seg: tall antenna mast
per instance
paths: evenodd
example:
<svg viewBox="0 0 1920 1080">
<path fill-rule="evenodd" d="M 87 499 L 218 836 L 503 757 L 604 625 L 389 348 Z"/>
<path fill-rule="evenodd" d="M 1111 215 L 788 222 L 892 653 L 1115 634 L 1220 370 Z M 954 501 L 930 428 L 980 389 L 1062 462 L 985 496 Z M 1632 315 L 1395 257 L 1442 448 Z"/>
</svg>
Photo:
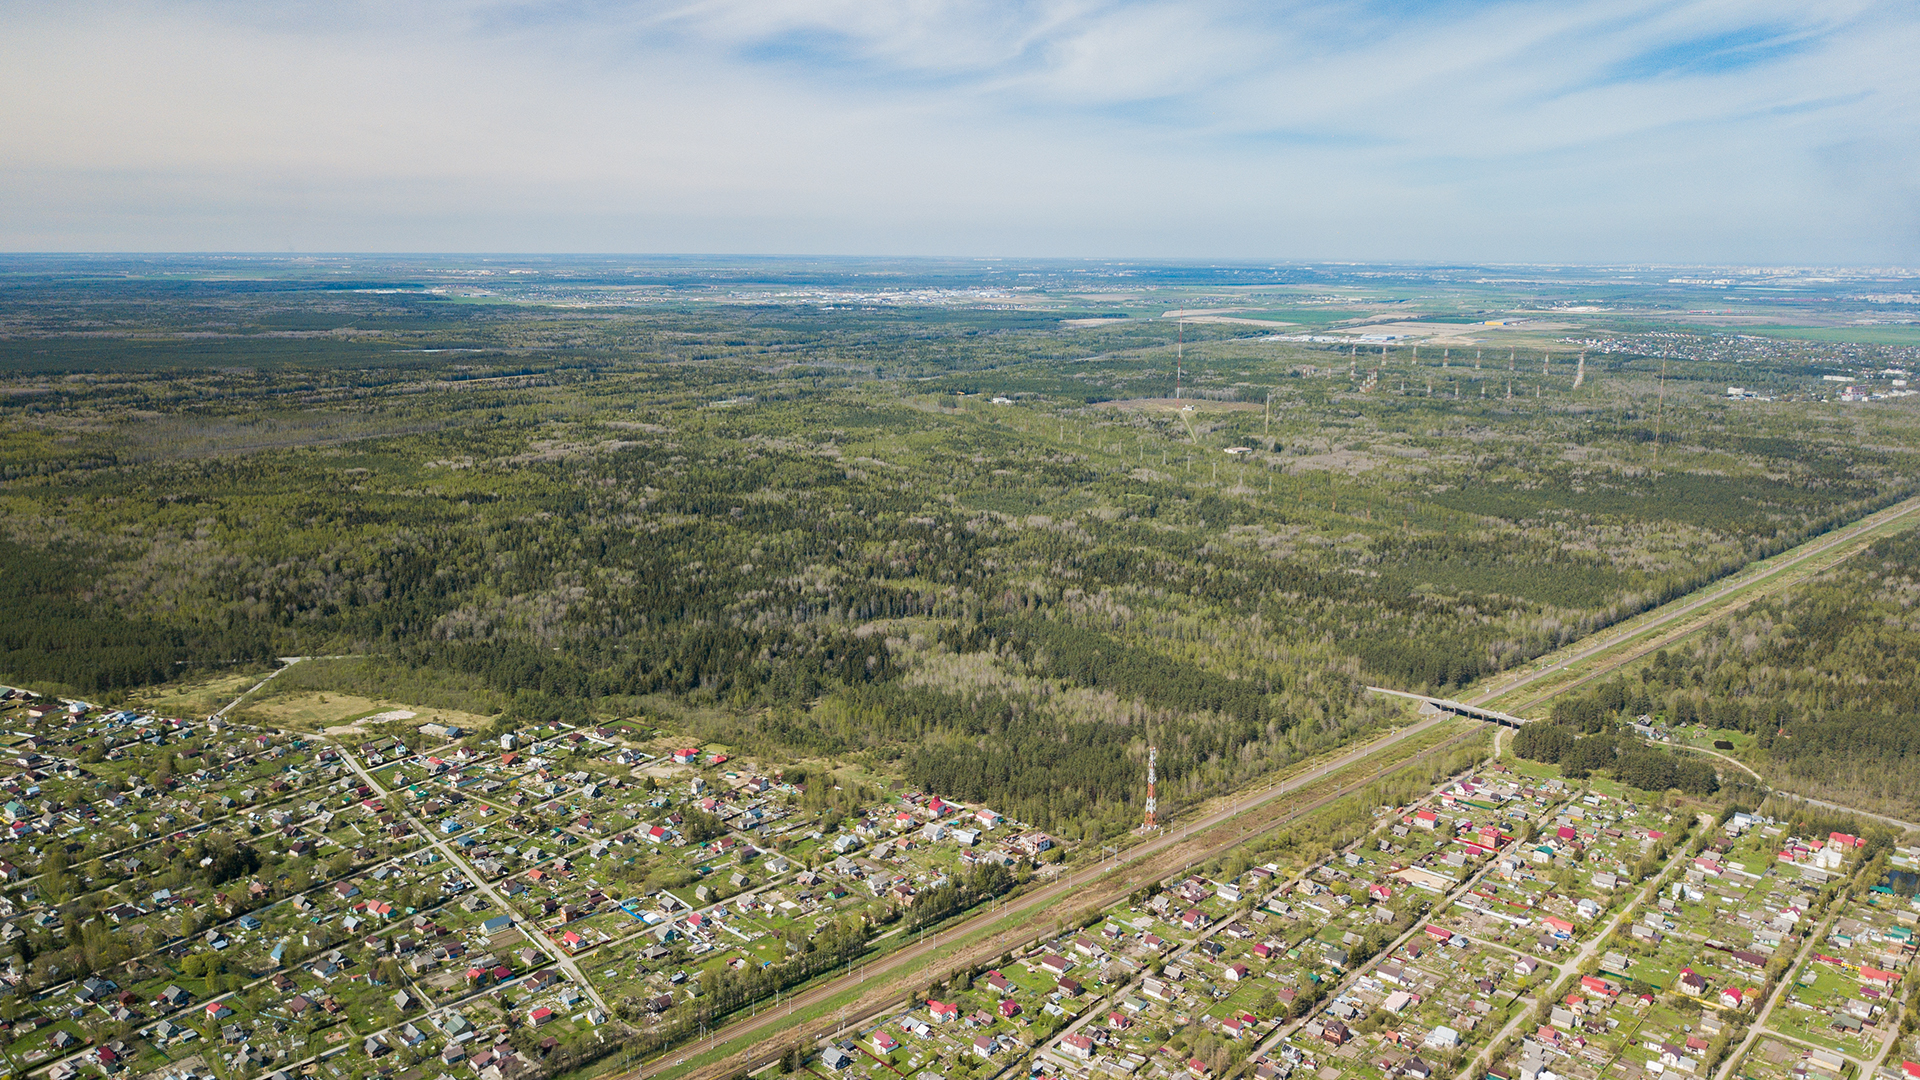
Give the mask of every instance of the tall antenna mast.
<svg viewBox="0 0 1920 1080">
<path fill-rule="evenodd" d="M 1149 831 L 1157 828 L 1156 816 L 1157 812 L 1156 781 L 1157 747 L 1150 746 L 1147 776 L 1148 789 L 1145 805 L 1145 815 L 1144 828 Z"/>
</svg>

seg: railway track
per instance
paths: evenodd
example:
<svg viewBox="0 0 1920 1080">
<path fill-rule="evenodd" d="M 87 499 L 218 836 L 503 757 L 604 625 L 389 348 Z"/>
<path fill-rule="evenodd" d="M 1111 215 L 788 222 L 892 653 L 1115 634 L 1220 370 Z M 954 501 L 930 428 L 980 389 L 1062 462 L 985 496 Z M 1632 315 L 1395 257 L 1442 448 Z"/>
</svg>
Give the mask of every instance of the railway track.
<svg viewBox="0 0 1920 1080">
<path fill-rule="evenodd" d="M 761 1035 L 761 1041 L 741 1051 L 677 1074 L 677 1080 L 719 1080 L 770 1064 L 796 1043 L 806 1045 L 908 1005 L 922 981 L 935 977 L 922 962 L 941 973 L 976 967 L 1028 946 L 1121 901 L 1138 889 L 1224 852 L 1251 837 L 1292 822 L 1429 757 L 1445 752 L 1480 734 L 1478 724 L 1377 771 L 1312 794 L 1308 802 L 1279 804 L 1282 797 L 1309 791 L 1336 775 L 1435 727 L 1457 721 L 1449 716 L 1424 720 L 1220 808 L 1186 826 L 1131 850 L 1124 861 L 1086 867 L 988 912 L 981 913 L 937 935 L 949 942 L 944 953 L 937 939 L 914 943 L 801 993 L 772 1011 L 736 1021 L 705 1041 L 709 1047 Z M 698 1044 L 669 1052 L 609 1080 L 636 1080 L 643 1075 L 654 1076 L 703 1051 Z M 796 1026 L 790 1018 L 826 1003 L 853 987 L 871 984 L 873 989 L 827 1013 Z M 1002 922 L 1009 924 L 956 949 L 950 943 Z"/>
<path fill-rule="evenodd" d="M 796 1043 L 804 1045 L 910 1003 L 918 979 L 930 977 L 918 965 L 939 955 L 934 967 L 950 970 L 974 967 L 1049 936 L 1046 927 L 1074 922 L 1118 902 L 1139 887 L 1217 855 L 1249 837 L 1294 821 L 1383 777 L 1462 742 L 1477 732 L 1478 726 L 1394 765 L 1276 814 L 1272 804 L 1434 726 L 1459 719 L 1443 713 L 1212 812 L 1196 822 L 1131 850 L 1127 859 L 1105 870 L 1091 866 L 943 932 L 949 942 L 1010 919 L 1011 925 L 942 955 L 937 939 L 918 942 L 801 993 L 773 1011 L 734 1022 L 704 1042 L 710 1048 L 760 1034 L 765 1038 L 747 1049 L 677 1074 L 676 1080 L 718 1080 L 767 1065 Z M 1762 595 L 1791 585 L 1803 564 L 1920 512 L 1920 496 L 1894 505 L 1803 545 L 1755 576 L 1744 574 L 1676 600 L 1600 640 L 1573 643 L 1523 675 L 1511 676 L 1460 701 L 1478 709 L 1566 671 L 1570 665 L 1619 648 L 1602 670 L 1610 670 L 1650 652 L 1669 639 L 1661 630 L 1695 615 L 1709 622 L 1746 604 L 1704 611 L 1746 589 Z M 700 1044 L 671 1051 L 609 1080 L 638 1080 L 704 1052 Z M 830 1013 L 795 1025 L 791 1015 L 815 1008 L 867 982 L 875 988 Z M 1062 914 L 1038 923 L 1025 917 L 1078 894 Z M 1528 702 L 1529 708 L 1569 688 L 1562 685 Z M 1598 675 L 1596 671 L 1574 681 L 1574 686 Z"/>
</svg>

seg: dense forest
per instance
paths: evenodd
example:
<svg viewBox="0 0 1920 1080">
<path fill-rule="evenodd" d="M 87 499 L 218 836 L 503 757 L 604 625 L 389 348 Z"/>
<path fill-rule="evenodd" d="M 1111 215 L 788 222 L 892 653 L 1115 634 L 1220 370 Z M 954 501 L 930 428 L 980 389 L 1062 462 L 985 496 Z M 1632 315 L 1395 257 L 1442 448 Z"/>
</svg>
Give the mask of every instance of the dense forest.
<svg viewBox="0 0 1920 1080">
<path fill-rule="evenodd" d="M 1704 758 L 1655 747 L 1634 736 L 1610 730 L 1581 733 L 1571 725 L 1553 721 L 1528 725 L 1515 734 L 1513 751 L 1522 758 L 1559 765 L 1562 775 L 1570 779 L 1583 779 L 1602 769 L 1622 782 L 1645 791 L 1658 792 L 1676 789 L 1693 794 L 1711 794 L 1720 787 L 1715 763 Z"/>
<path fill-rule="evenodd" d="M 1648 356 L 1607 350 L 1574 369 L 1544 353 L 1471 368 L 1430 352 L 1369 358 L 1236 325 L 1192 325 L 1084 309 L 890 302 L 780 304 L 727 283 L 650 280 L 646 299 L 595 307 L 606 282 L 549 283 L 514 300 L 389 282 L 69 280 L 18 274 L 0 286 L 0 551 L 0 679 L 114 702 L 152 683 L 294 655 L 366 655 L 352 686 L 498 716 L 497 723 L 661 714 L 702 736 L 773 754 L 871 761 L 917 786 L 986 802 L 1070 836 L 1107 834 L 1137 819 L 1145 747 L 1158 745 L 1163 806 L 1200 798 L 1391 720 L 1398 711 L 1362 693 L 1368 684 L 1452 692 L 1915 491 L 1908 411 L 1845 414 L 1817 404 L 1734 409 L 1703 383 L 1660 382 Z M 1858 717 L 1893 710 L 1900 681 L 1815 691 L 1745 657 L 1759 648 L 1845 656 L 1892 599 L 1857 613 L 1843 595 L 1738 647 L 1746 690 L 1721 692 L 1724 644 L 1665 664 L 1636 695 L 1769 738 L 1783 769 L 1810 768 Z M 1626 703 L 1594 697 L 1608 724 L 1575 721 L 1533 749 L 1566 763 L 1699 790 L 1712 777 L 1612 734 Z M 1814 358 L 1762 351 L 1747 380 L 1806 378 Z M 1890 724 L 1882 758 L 1906 760 Z M 1183 402 L 1170 403 L 1179 349 Z"/>
<path fill-rule="evenodd" d="M 1762 601 L 1677 647 L 1658 652 L 1631 677 L 1616 678 L 1554 707 L 1553 720 L 1573 731 L 1609 731 L 1630 718 L 1644 715 L 1678 728 L 1700 727 L 1745 736 L 1738 741 L 1766 779 L 1786 788 L 1912 819 L 1920 812 L 1920 702 L 1915 695 L 1914 673 L 1920 662 L 1920 536 L 1907 532 L 1883 539 L 1826 574 L 1778 598 Z"/>
</svg>

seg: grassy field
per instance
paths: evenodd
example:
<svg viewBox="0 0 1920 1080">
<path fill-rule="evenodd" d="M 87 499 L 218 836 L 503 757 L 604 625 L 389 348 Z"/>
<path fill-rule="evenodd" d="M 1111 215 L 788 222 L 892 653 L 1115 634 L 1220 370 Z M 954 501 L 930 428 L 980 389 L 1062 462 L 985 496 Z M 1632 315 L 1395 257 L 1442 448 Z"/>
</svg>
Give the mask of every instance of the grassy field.
<svg viewBox="0 0 1920 1080">
<path fill-rule="evenodd" d="M 207 716 L 224 707 L 257 683 L 269 673 L 269 668 L 249 666 L 206 676 L 199 679 L 147 688 L 129 699 L 125 708 L 161 715 L 187 718 Z"/>
<path fill-rule="evenodd" d="M 258 704 L 250 703 L 237 712 L 236 719 L 293 730 L 318 731 L 350 725 L 369 716 L 398 710 L 413 712 L 414 716 L 401 722 L 409 724 L 435 722 L 455 725 L 468 730 L 482 730 L 490 721 L 488 717 L 456 710 L 424 707 L 392 699 L 375 699 L 347 693 L 310 691 L 292 695 L 276 696 Z"/>
<path fill-rule="evenodd" d="M 1776 338 L 1821 342 L 1861 342 L 1886 345 L 1920 345 L 1920 327 L 1891 325 L 1835 327 L 1830 328 L 1777 325 L 1742 327 L 1743 333 Z"/>
</svg>

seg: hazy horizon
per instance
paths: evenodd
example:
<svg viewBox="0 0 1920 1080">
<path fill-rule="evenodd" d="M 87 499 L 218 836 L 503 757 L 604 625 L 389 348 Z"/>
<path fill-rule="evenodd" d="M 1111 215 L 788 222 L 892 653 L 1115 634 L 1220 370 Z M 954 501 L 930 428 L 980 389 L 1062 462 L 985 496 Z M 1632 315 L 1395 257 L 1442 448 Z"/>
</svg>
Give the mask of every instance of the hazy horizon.
<svg viewBox="0 0 1920 1080">
<path fill-rule="evenodd" d="M 1295 271 L 1403 270 L 1424 272 L 1488 270 L 1647 273 L 1678 271 L 1713 271 L 1811 275 L 1828 273 L 1866 277 L 1881 274 L 1905 277 L 1920 274 L 1920 266 L 1891 263 L 1687 262 L 1644 259 L 1582 262 L 1570 260 L 1348 259 L 1335 258 L 1100 255 L 1041 255 L 985 256 L 934 252 L 898 254 L 864 252 L 696 251 L 380 250 L 129 250 L 0 250 L 0 262 L 57 261 L 249 261 L 282 263 L 363 260 L 377 263 L 415 260 L 545 262 L 560 267 L 625 261 L 687 264 L 688 268 L 715 269 L 763 264 L 816 262 L 867 266 L 894 263 L 934 266 L 1062 266 Z"/>
<path fill-rule="evenodd" d="M 1913 265 L 1920 253 L 1920 9 L 1884 2 L 1723 4 L 1105 3 L 1086 0 L 998 4 L 447 2 L 412 5 L 104 1 L 69 5 L 9 4 L 0 49 L 10 167 L 0 174 L 0 250 L 24 252 L 575 254 L 688 252 L 705 257 L 972 257 L 1550 265 L 1803 266 Z"/>
</svg>

